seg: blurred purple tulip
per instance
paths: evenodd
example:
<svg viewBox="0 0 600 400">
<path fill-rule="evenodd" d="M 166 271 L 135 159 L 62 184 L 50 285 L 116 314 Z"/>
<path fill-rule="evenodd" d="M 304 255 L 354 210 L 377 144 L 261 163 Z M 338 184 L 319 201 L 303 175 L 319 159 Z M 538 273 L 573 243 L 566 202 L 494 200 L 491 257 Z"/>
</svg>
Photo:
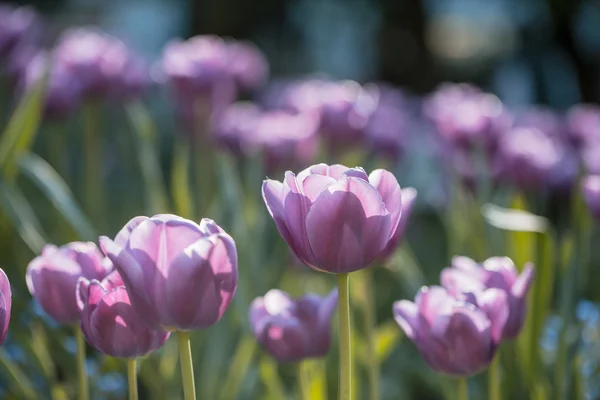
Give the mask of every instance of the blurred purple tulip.
<svg viewBox="0 0 600 400">
<path fill-rule="evenodd" d="M 256 88 L 263 84 L 267 80 L 269 72 L 269 67 L 266 58 L 257 46 L 250 42 L 238 41 L 232 41 L 228 43 L 229 63 L 228 67 L 238 86 L 242 88 L 251 89 Z"/>
<path fill-rule="evenodd" d="M 30 7 L 16 7 L 6 4 L 0 4 L 0 61 L 8 58 L 15 49 L 26 42 L 32 40 L 36 33 L 39 25 L 39 18 L 36 12 Z"/>
<path fill-rule="evenodd" d="M 467 84 L 442 84 L 425 102 L 422 109 L 426 117 L 433 122 L 440 136 L 451 143 L 460 147 L 469 147 L 475 144 L 483 144 L 490 148 L 494 146 L 498 132 L 502 130 L 510 123 L 510 119 L 500 100 L 493 94 L 487 93 L 474 86 Z"/>
<path fill-rule="evenodd" d="M 567 132 L 574 145 L 578 147 L 582 147 L 594 143 L 600 142 L 600 106 L 589 104 L 578 104 L 569 109 L 566 118 Z"/>
<path fill-rule="evenodd" d="M 283 166 L 289 167 L 309 164 L 314 158 L 318 149 L 316 135 L 319 125 L 319 116 L 314 113 L 293 113 L 281 110 L 261 112 L 259 108 L 250 103 L 240 102 L 235 103 L 226 110 L 216 123 L 215 134 L 217 141 L 238 155 L 248 156 L 258 152 L 264 153 L 267 171 L 273 171 Z"/>
<path fill-rule="evenodd" d="M 43 109 L 44 116 L 51 119 L 64 119 L 80 105 L 83 95 L 83 85 L 77 80 L 73 79 L 72 74 L 66 68 L 65 64 L 59 62 L 55 59 L 53 65 L 48 65 L 51 59 L 47 53 L 38 53 L 32 60 L 27 67 L 21 82 L 19 91 L 22 95 L 33 88 L 43 76 L 46 68 L 50 68 L 45 94 L 45 99 Z"/>
<path fill-rule="evenodd" d="M 527 295 L 534 278 L 534 268 L 532 264 L 525 265 L 520 275 L 512 260 L 507 257 L 493 257 L 486 260 L 480 265 L 468 257 L 454 257 L 452 261 L 452 267 L 444 269 L 441 274 L 441 284 L 452 293 L 466 293 L 480 291 L 493 288 L 506 292 L 509 309 L 508 318 L 502 334 L 503 339 L 514 339 L 520 332 L 525 320 L 527 309 Z"/>
<path fill-rule="evenodd" d="M 402 206 L 400 186 L 392 173 L 381 169 L 374 171 L 368 176 L 362 168 L 350 168 L 340 165 L 317 164 L 302 171 L 297 176 L 290 171 L 286 172 L 284 181 L 265 180 L 262 187 L 263 199 L 280 233 L 298 258 L 307 265 L 316 270 L 332 273 L 346 273 L 366 268 L 375 259 L 379 257 L 396 232 L 401 218 Z"/>
<path fill-rule="evenodd" d="M 287 293 L 274 289 L 266 293 L 264 297 L 260 297 L 254 300 L 250 307 L 250 323 L 253 333 L 262 347 L 279 362 L 295 362 L 309 358 L 324 357 L 329 350 L 331 334 L 331 319 L 336 309 L 338 298 L 337 288 L 333 290 L 325 297 L 309 294 L 293 300 Z"/>
<path fill-rule="evenodd" d="M 77 303 L 76 288 L 79 277 L 101 280 L 111 271 L 106 269 L 107 264 L 103 262 L 103 256 L 94 243 L 90 242 L 72 242 L 59 248 L 53 245 L 45 245 L 41 255 L 35 258 L 29 263 L 26 273 L 26 280 L 29 291 L 41 306 L 43 310 L 60 323 L 67 324 L 79 321 L 81 316 Z"/>
<path fill-rule="evenodd" d="M 0 347 L 4 341 L 8 331 L 11 316 L 12 298 L 10 283 L 4 271 L 0 268 Z"/>
<path fill-rule="evenodd" d="M 583 198 L 590 212 L 594 217 L 598 221 L 600 221 L 600 175 L 587 175 L 583 180 L 582 184 L 582 188 Z"/>
<path fill-rule="evenodd" d="M 170 333 L 164 331 L 151 329 L 140 317 L 131 305 L 127 292 L 117 271 L 114 271 L 101 281 L 95 280 L 90 281 L 80 277 L 77 288 L 78 303 L 81 310 L 81 328 L 88 343 L 98 350 L 113 357 L 132 358 L 144 356 L 161 347 L 169 337 Z"/>
<path fill-rule="evenodd" d="M 393 308 L 394 317 L 409 339 L 413 341 L 426 362 L 434 370 L 446 374 L 462 376 L 472 375 L 487 367 L 491 362 L 497 350 L 508 315 L 506 293 L 498 289 L 489 289 L 468 297 L 462 296 L 456 297 L 440 286 L 422 287 L 417 295 L 414 303 L 406 300 L 401 300 L 394 303 Z"/>
<path fill-rule="evenodd" d="M 379 257 L 384 260 L 390 257 L 394 252 L 403 238 L 413 210 L 417 195 L 417 191 L 412 187 L 401 189 L 401 197 L 402 201 L 401 208 L 402 208 L 400 220 L 396 231 Z"/>
<path fill-rule="evenodd" d="M 150 327 L 169 331 L 202 329 L 217 323 L 230 304 L 236 291 L 238 275 L 236 246 L 232 238 L 210 219 L 203 219 L 199 225 L 189 220 L 171 214 L 163 214 L 150 217 L 135 217 L 117 235 L 113 241 L 103 235 L 99 240 L 102 248 L 122 277 L 133 307 Z"/>
</svg>

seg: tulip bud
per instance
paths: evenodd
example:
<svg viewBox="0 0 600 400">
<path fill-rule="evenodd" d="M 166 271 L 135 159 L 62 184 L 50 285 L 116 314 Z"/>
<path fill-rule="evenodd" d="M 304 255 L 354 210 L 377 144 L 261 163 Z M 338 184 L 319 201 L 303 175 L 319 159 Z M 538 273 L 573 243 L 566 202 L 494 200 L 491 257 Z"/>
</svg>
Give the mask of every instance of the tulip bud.
<svg viewBox="0 0 600 400">
<path fill-rule="evenodd" d="M 4 342 L 8 329 L 11 315 L 12 297 L 10 283 L 6 275 L 2 269 L 0 269 L 0 346 Z"/>
<path fill-rule="evenodd" d="M 309 294 L 293 300 L 287 293 L 277 290 L 271 290 L 261 297 L 254 300 L 250 308 L 250 323 L 254 334 L 261 346 L 272 356 L 280 362 L 294 362 L 309 358 L 325 356 L 329 349 L 331 332 L 330 323 L 338 301 L 338 294 L 335 288 L 329 295 L 323 298 L 314 294 Z"/>
<path fill-rule="evenodd" d="M 513 339 L 520 333 L 525 320 L 527 308 L 527 295 L 534 277 L 534 268 L 532 264 L 526 264 L 520 276 L 511 258 L 505 257 L 491 257 L 479 265 L 468 257 L 454 257 L 452 261 L 452 267 L 444 269 L 441 274 L 441 284 L 452 293 L 462 293 L 475 292 L 491 288 L 500 289 L 506 293 L 509 310 L 508 319 L 504 327 L 503 339 Z"/>
<path fill-rule="evenodd" d="M 406 300 L 396 301 L 393 306 L 394 317 L 409 339 L 413 341 L 426 362 L 433 369 L 439 372 L 452 375 L 467 376 L 479 372 L 490 364 L 498 347 L 508 315 L 506 293 L 498 289 L 489 289 L 468 298 L 464 296 L 455 297 L 442 287 L 434 286 L 428 288 L 424 286 L 417 295 L 414 303 Z"/>
<path fill-rule="evenodd" d="M 26 276 L 27 285 L 30 292 L 39 303 L 44 311 L 57 321 L 64 324 L 77 322 L 80 318 L 80 311 L 77 304 L 76 287 L 79 277 L 102 280 L 108 273 L 101 253 L 93 242 L 73 242 L 61 247 L 57 247 L 53 245 L 47 245 L 42 249 L 42 254 L 31 261 L 27 267 Z"/>
<path fill-rule="evenodd" d="M 373 171 L 368 177 L 362 168 L 350 168 L 340 165 L 317 164 L 296 175 L 290 171 L 286 172 L 284 182 L 266 180 L 262 186 L 263 198 L 272 217 L 280 233 L 298 258 L 304 263 L 314 269 L 332 273 L 347 273 L 365 268 L 375 259 L 380 256 L 396 232 L 400 221 L 402 210 L 400 187 L 392 173 L 384 170 Z"/>
<path fill-rule="evenodd" d="M 100 245 L 122 277 L 133 307 L 143 320 L 152 328 L 171 331 L 201 329 L 212 325 L 220 319 L 233 299 L 237 286 L 237 254 L 234 240 L 210 219 L 203 219 L 199 225 L 189 220 L 171 214 L 163 214 L 150 217 L 137 217 L 131 220 L 117 235 L 114 241 L 104 236 L 100 238 Z"/>
<path fill-rule="evenodd" d="M 169 337 L 170 333 L 149 328 L 132 307 L 127 292 L 117 271 L 113 271 L 101 282 L 95 280 L 89 281 L 83 277 L 79 279 L 77 290 L 78 303 L 81 310 L 81 328 L 88 343 L 98 350 L 113 357 L 128 358 L 141 357 L 161 347 Z"/>
</svg>

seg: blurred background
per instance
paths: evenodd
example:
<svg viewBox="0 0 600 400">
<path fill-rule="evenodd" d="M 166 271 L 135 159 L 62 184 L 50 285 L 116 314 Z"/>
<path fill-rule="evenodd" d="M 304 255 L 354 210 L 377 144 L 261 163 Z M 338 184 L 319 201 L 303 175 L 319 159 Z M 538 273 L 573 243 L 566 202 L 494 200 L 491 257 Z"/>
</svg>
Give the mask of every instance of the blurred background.
<svg viewBox="0 0 600 400">
<path fill-rule="evenodd" d="M 539 347 L 540 374 L 526 375 L 530 363 L 522 359 L 505 363 L 506 398 L 553 398 L 553 371 L 559 357 L 568 376 L 567 393 L 574 399 L 600 399 L 600 294 L 596 288 L 598 252 L 591 247 L 588 280 L 580 278 L 575 301 L 560 312 L 559 277 L 573 241 L 568 239 L 571 198 L 580 191 L 575 183 L 582 173 L 599 172 L 600 144 L 585 151 L 572 139 L 570 113 L 574 105 L 600 102 L 600 1 L 556 0 L 262 0 L 258 1 L 118 0 L 43 0 L 15 3 L 0 10 L 1 89 L 0 107 L 4 138 L 11 137 L 20 159 L 5 147 L 0 202 L 0 263 L 13 283 L 13 315 L 8 338 L 0 353 L 0 399 L 66 399 L 75 397 L 74 344 L 71 327 L 60 327 L 31 299 L 24 281 L 24 269 L 45 243 L 63 244 L 75 240 L 95 240 L 99 234 L 113 235 L 133 216 L 169 211 L 194 219 L 206 216 L 214 219 L 237 239 L 242 279 L 233 307 L 218 325 L 193 337 L 199 399 L 294 399 L 294 367 L 277 365 L 257 349 L 246 322 L 249 301 L 276 286 L 298 295 L 310 290 L 323 294 L 334 286 L 334 280 L 298 266 L 281 239 L 260 198 L 260 183 L 265 176 L 281 180 L 286 169 L 300 170 L 314 162 L 341 162 L 371 169 L 382 166 L 394 171 L 402 187 L 416 187 L 419 197 L 402 245 L 384 267 L 375 270 L 376 299 L 367 299 L 359 281 L 356 285 L 356 324 L 360 327 L 366 302 L 375 302 L 377 313 L 377 355 L 381 368 L 381 399 L 446 399 L 453 382 L 430 371 L 390 317 L 392 301 L 402 298 L 412 299 L 420 285 L 437 283 L 440 271 L 455 253 L 482 259 L 496 255 L 510 255 L 520 269 L 525 261 L 545 262 L 551 273 L 547 306 L 534 309 L 541 330 L 537 341 L 514 345 Z M 467 122 L 504 114 L 535 115 L 530 123 L 555 140 L 549 131 L 560 130 L 561 158 L 549 169 L 552 176 L 566 176 L 559 184 L 545 176 L 540 187 L 518 177 L 490 188 L 480 180 L 492 180 L 486 166 L 449 160 L 442 120 L 423 111 L 445 82 L 467 82 L 479 87 L 493 111 L 470 110 L 461 114 Z M 277 145 L 263 142 L 247 144 L 234 135 L 246 124 L 245 115 L 226 110 L 234 100 L 252 101 L 263 111 L 284 108 L 288 88 L 303 82 L 333 82 L 352 93 L 343 98 L 361 118 L 367 112 L 370 138 L 342 154 L 329 142 L 326 150 L 285 163 L 260 161 Z M 72 82 L 53 69 L 48 82 L 56 97 L 38 106 L 30 95 L 43 72 L 42 52 L 53 50 L 71 28 L 96 27 L 119 39 L 144 67 L 144 74 L 119 84 L 129 92 L 89 100 L 68 91 Z M 211 122 L 199 128 L 175 79 L 181 71 L 166 64 L 168 44 L 198 35 L 218 35 L 233 43 L 255 43 L 258 77 L 222 103 L 211 97 Z M 174 340 L 140 364 L 140 398 L 171 399 L 182 395 Z M 125 364 L 88 350 L 93 399 L 120 399 L 126 396 Z M 488 204 L 525 209 L 550 222 L 551 230 L 506 226 L 503 213 L 486 215 L 487 248 L 472 245 L 479 207 Z M 218 136 L 219 152 L 190 172 L 187 167 L 207 155 L 192 156 L 185 148 L 205 128 Z M 357 399 L 368 399 L 364 339 L 356 327 Z M 314 367 L 329 384 L 324 398 L 335 398 L 337 350 L 334 345 L 326 363 Z M 485 398 L 485 376 L 478 376 L 471 382 L 474 399 Z M 546 146 L 544 141 L 518 142 L 533 152 Z M 13 27 L 23 39 L 18 46 L 7 46 Z M 456 211 L 456 196 L 466 196 L 474 202 Z M 85 58 L 93 40 L 69 53 Z M 26 6 L 36 17 L 14 15 L 16 6 Z M 211 171 L 205 183 L 192 183 L 202 169 Z M 600 118 L 589 123 L 596 138 L 600 137 Z M 375 113 L 384 102 L 395 113 Z M 299 90 L 301 102 L 311 103 L 310 95 Z M 547 257 L 550 248 L 568 250 Z M 590 227 L 585 242 L 598 233 Z M 504 177 L 517 163 L 501 170 Z M 94 115 L 89 114 L 87 104 L 94 104 Z M 89 186 L 102 181 L 102 190 Z M 581 218 L 593 225 L 589 213 Z"/>
</svg>

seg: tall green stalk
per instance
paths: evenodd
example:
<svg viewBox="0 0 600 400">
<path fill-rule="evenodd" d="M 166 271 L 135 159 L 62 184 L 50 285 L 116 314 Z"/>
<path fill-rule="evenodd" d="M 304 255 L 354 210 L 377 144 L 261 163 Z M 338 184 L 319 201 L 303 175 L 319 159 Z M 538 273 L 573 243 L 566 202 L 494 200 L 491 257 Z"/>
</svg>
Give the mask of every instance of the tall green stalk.
<svg viewBox="0 0 600 400">
<path fill-rule="evenodd" d="M 78 382 L 78 400 L 89 400 L 88 380 L 85 364 L 86 354 L 86 349 L 85 342 L 82 330 L 78 326 L 75 331 L 76 340 L 77 346 L 77 360 Z"/>
<path fill-rule="evenodd" d="M 189 336 L 189 332 L 185 331 L 178 331 L 176 332 L 178 343 L 180 356 L 181 370 L 184 389 L 184 400 L 196 400 L 193 366 Z"/>
<path fill-rule="evenodd" d="M 368 268 L 362 271 L 362 278 L 365 292 L 364 319 L 367 344 L 367 354 L 370 400 L 379 400 L 379 382 L 380 370 L 376 352 L 375 336 L 376 320 L 376 302 L 374 294 L 374 287 L 372 274 L 372 270 Z"/>
<path fill-rule="evenodd" d="M 129 400 L 138 400 L 137 375 L 137 362 L 136 358 L 131 358 L 127 360 L 128 382 Z"/>
<path fill-rule="evenodd" d="M 352 400 L 351 390 L 352 362 L 351 352 L 350 313 L 349 290 L 349 273 L 337 274 L 338 286 L 339 334 L 339 357 L 340 361 L 339 368 L 339 400 Z"/>
<path fill-rule="evenodd" d="M 311 400 L 311 387 L 310 365 L 308 364 L 309 360 L 305 360 L 298 363 L 298 380 L 300 391 L 301 396 L 299 397 L 303 400 Z"/>
<path fill-rule="evenodd" d="M 457 400 L 469 400 L 468 378 L 464 377 L 463 378 L 459 378 L 458 387 Z"/>
<path fill-rule="evenodd" d="M 502 400 L 501 379 L 501 373 L 500 354 L 497 354 L 492 361 L 488 371 L 488 396 L 489 400 Z"/>
</svg>

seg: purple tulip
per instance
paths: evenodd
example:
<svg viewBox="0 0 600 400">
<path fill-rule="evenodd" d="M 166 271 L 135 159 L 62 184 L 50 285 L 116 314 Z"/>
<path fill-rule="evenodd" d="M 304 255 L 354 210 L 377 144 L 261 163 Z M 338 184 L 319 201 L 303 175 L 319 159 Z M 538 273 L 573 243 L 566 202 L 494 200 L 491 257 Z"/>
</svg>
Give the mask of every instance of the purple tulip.
<svg viewBox="0 0 600 400">
<path fill-rule="evenodd" d="M 468 297 L 464 296 L 455 297 L 441 286 L 422 287 L 417 295 L 414 303 L 406 300 L 401 300 L 394 303 L 393 308 L 394 317 L 409 339 L 413 341 L 429 366 L 436 371 L 447 374 L 465 376 L 475 374 L 488 366 L 492 360 L 502 337 L 502 332 L 508 316 L 506 293 L 498 289 L 489 289 Z"/>
<path fill-rule="evenodd" d="M 414 207 L 417 195 L 417 191 L 412 187 L 401 189 L 401 197 L 402 201 L 401 208 L 402 208 L 400 220 L 396 231 L 388 243 L 380 256 L 383 261 L 392 255 L 403 238 Z"/>
<path fill-rule="evenodd" d="M 135 217 L 117 235 L 113 241 L 104 236 L 99 239 L 103 250 L 111 260 L 123 279 L 133 307 L 150 327 L 169 331 L 201 329 L 212 325 L 219 321 L 231 302 L 236 291 L 238 275 L 236 246 L 232 238 L 210 219 L 203 219 L 199 225 L 189 220 L 171 214 L 163 214 L 150 217 Z"/>
<path fill-rule="evenodd" d="M 8 329 L 11 315 L 12 297 L 11 289 L 9 280 L 4 271 L 0 268 L 0 346 L 4 342 Z"/>
<path fill-rule="evenodd" d="M 295 362 L 310 358 L 322 357 L 326 355 L 330 346 L 331 329 L 330 322 L 337 305 L 338 297 L 337 289 L 333 289 L 325 298 L 314 294 L 309 294 L 293 300 L 287 293 L 277 290 L 271 290 L 262 297 L 255 299 L 250 306 L 250 322 L 253 333 L 262 347 L 279 362 Z"/>
<path fill-rule="evenodd" d="M 265 155 L 267 171 L 274 171 L 283 165 L 288 166 L 309 164 L 314 158 L 318 149 L 316 135 L 319 125 L 319 116 L 314 113 L 293 113 L 281 110 L 263 112 L 252 103 L 240 102 L 232 105 L 222 115 L 216 125 L 215 134 L 217 141 L 236 154 L 242 156 L 248 156 L 260 152 Z"/>
<path fill-rule="evenodd" d="M 250 42 L 236 41 L 231 41 L 228 46 L 229 59 L 229 63 L 228 67 L 238 86 L 249 89 L 256 88 L 263 84 L 268 79 L 269 68 L 268 63 L 264 55 L 257 46 Z"/>
<path fill-rule="evenodd" d="M 45 92 L 45 99 L 43 111 L 45 117 L 52 119 L 64 119 L 80 105 L 83 95 L 83 85 L 77 80 L 73 79 L 71 72 L 67 69 L 65 64 L 55 59 L 53 65 L 48 65 L 50 58 L 48 54 L 44 53 L 38 53 L 28 65 L 26 69 L 20 85 L 20 92 L 22 94 L 32 89 L 39 81 L 42 77 L 46 68 L 50 68 L 50 71 Z"/>
<path fill-rule="evenodd" d="M 509 310 L 508 318 L 502 336 L 507 339 L 512 339 L 519 335 L 524 323 L 527 309 L 527 296 L 534 277 L 534 268 L 532 264 L 525 265 L 520 276 L 511 258 L 504 257 L 491 257 L 479 265 L 471 259 L 466 257 L 454 257 L 451 268 L 447 268 L 442 271 L 441 278 L 442 285 L 452 293 L 464 293 L 484 290 L 494 288 L 506 292 Z"/>
<path fill-rule="evenodd" d="M 600 142 L 600 106 L 589 104 L 579 104 L 572 107 L 568 112 L 566 118 L 567 131 L 571 140 L 574 144 L 576 146 L 580 148 L 592 143 Z"/>
<path fill-rule="evenodd" d="M 600 221 L 600 175 L 587 175 L 583 180 L 582 184 L 582 188 L 583 198 L 590 212 L 594 217 L 598 221 Z"/>
<path fill-rule="evenodd" d="M 30 41 L 36 32 L 36 29 L 39 24 L 38 15 L 31 7 L 14 7 L 3 3 L 0 7 L 0 59 L 4 60 L 8 57 L 10 57 L 13 50 L 25 42 Z"/>
<path fill-rule="evenodd" d="M 91 281 L 80 277 L 77 288 L 78 303 L 81 310 L 81 328 L 88 343 L 98 350 L 113 357 L 128 358 L 141 357 L 161 347 L 169 337 L 170 333 L 149 328 L 132 307 L 122 279 L 116 270 L 100 282 L 96 280 Z"/>
<path fill-rule="evenodd" d="M 493 147 L 497 134 L 509 123 L 510 118 L 506 113 L 501 102 L 496 96 L 482 91 L 477 87 L 467 84 L 443 84 L 425 102 L 423 112 L 434 124 L 441 137 L 453 144 L 463 147 L 469 147 L 474 144 L 481 143 Z"/>
<path fill-rule="evenodd" d="M 103 256 L 94 243 L 90 242 L 73 242 L 60 247 L 49 245 L 44 246 L 41 255 L 33 259 L 27 267 L 26 278 L 28 288 L 33 297 L 39 302 L 44 311 L 57 321 L 64 324 L 74 323 L 80 320 L 81 315 L 77 303 L 76 288 L 79 277 L 101 280 L 111 271 L 106 269 L 107 264 L 103 262 Z"/>
<path fill-rule="evenodd" d="M 313 269 L 332 273 L 347 273 L 365 268 L 375 259 L 380 256 L 387 245 L 394 236 L 400 222 L 402 207 L 400 186 L 392 173 L 381 169 L 373 171 L 369 177 L 362 168 L 350 168 L 340 165 L 317 164 L 302 171 L 297 176 L 290 171 L 286 172 L 284 182 L 265 180 L 262 189 L 263 199 L 280 233 L 298 258 Z"/>
</svg>

